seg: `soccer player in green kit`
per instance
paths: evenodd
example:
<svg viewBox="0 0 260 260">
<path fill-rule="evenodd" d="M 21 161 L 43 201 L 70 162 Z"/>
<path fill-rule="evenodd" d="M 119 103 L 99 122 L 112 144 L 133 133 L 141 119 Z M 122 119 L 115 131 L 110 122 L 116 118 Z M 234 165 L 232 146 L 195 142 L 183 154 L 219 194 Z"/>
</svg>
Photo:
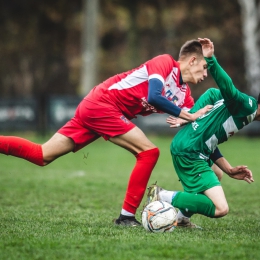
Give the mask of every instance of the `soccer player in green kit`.
<svg viewBox="0 0 260 260">
<path fill-rule="evenodd" d="M 212 110 L 191 123 L 186 124 L 184 128 L 180 130 L 174 138 L 171 144 L 171 151 L 173 163 L 177 174 L 185 191 L 168 191 L 161 188 L 155 184 L 148 188 L 148 194 L 147 203 L 157 200 L 162 200 L 172 204 L 175 207 L 179 209 L 178 216 L 178 226 L 187 227 L 199 227 L 190 222 L 190 218 L 193 214 L 198 213 L 212 218 L 216 218 L 225 216 L 229 210 L 227 201 L 221 185 L 218 179 L 210 167 L 209 162 L 213 161 L 227 174 L 232 178 L 245 181 L 249 183 L 254 182 L 252 172 L 245 166 L 240 166 L 232 167 L 219 151 L 217 145 L 222 143 L 245 126 L 253 121 L 260 121 L 260 94 L 258 100 L 241 92 L 235 88 L 231 79 L 218 63 L 214 55 L 214 45 L 209 39 L 205 38 L 204 39 L 198 38 L 203 47 L 203 52 L 210 72 L 216 82 L 219 89 L 208 89 L 197 101 L 191 111 L 194 112 L 207 104 L 213 105 Z M 177 127 L 187 122 L 171 117 L 166 120 L 173 127 Z"/>
</svg>

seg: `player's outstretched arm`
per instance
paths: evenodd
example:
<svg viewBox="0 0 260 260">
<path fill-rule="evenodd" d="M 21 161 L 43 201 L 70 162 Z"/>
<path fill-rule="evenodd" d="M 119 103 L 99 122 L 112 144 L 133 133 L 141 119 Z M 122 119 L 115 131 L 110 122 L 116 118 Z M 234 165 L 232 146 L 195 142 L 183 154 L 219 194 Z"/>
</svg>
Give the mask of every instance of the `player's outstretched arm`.
<svg viewBox="0 0 260 260">
<path fill-rule="evenodd" d="M 253 182 L 254 182 L 253 176 L 251 170 L 248 169 L 247 166 L 237 166 L 233 168 L 232 167 L 231 173 L 228 174 L 230 177 L 239 180 L 243 180 L 249 183 L 249 184 Z"/>
<path fill-rule="evenodd" d="M 205 114 L 211 110 L 213 106 L 211 105 L 206 105 L 206 106 L 200 109 L 196 112 L 192 114 L 182 109 L 180 115 L 179 113 L 179 118 L 181 118 L 187 121 L 191 121 L 192 122 L 194 121 L 199 117 Z"/>
<path fill-rule="evenodd" d="M 172 128 L 177 128 L 183 126 L 188 123 L 190 122 L 188 121 L 180 118 L 172 117 L 174 116 L 169 116 L 166 120 L 166 121 L 170 126 Z"/>
<path fill-rule="evenodd" d="M 215 161 L 215 162 L 219 167 L 219 168 L 232 178 L 239 180 L 243 180 L 249 183 L 249 184 L 253 182 L 254 182 L 253 176 L 251 170 L 248 169 L 247 166 L 241 165 L 243 166 L 240 166 L 232 167 L 227 160 L 223 157 L 222 157 Z"/>
<path fill-rule="evenodd" d="M 226 100 L 234 98 L 237 94 L 238 90 L 235 87 L 232 81 L 232 80 L 222 67 L 219 64 L 214 56 L 214 47 L 213 43 L 210 39 L 206 38 L 198 38 L 199 42 L 201 43 L 204 57 L 207 62 L 208 68 L 211 74 L 218 86 L 221 92 L 224 99 Z"/>
<path fill-rule="evenodd" d="M 211 110 L 212 106 L 213 105 L 208 105 L 202 108 L 195 113 L 192 114 L 182 109 L 174 104 L 165 97 L 161 95 L 163 84 L 160 80 L 156 78 L 153 78 L 149 80 L 148 91 L 148 100 L 149 104 L 153 105 L 153 106 L 162 111 L 176 117 L 179 117 L 188 121 L 194 121 L 199 117 Z"/>
</svg>

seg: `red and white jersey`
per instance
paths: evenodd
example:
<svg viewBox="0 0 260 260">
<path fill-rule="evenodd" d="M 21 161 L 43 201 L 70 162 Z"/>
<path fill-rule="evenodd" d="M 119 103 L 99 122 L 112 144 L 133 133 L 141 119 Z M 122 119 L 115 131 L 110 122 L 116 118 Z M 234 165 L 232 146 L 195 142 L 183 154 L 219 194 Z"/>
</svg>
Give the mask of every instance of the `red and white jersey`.
<svg viewBox="0 0 260 260">
<path fill-rule="evenodd" d="M 136 68 L 120 74 L 111 77 L 102 83 L 93 88 L 85 98 L 85 99 L 91 101 L 94 107 L 96 103 L 101 103 L 105 106 L 107 104 L 118 107 L 129 120 L 139 115 L 148 115 L 152 113 L 164 113 L 151 105 L 147 102 L 148 96 L 148 81 L 153 78 L 156 78 L 163 82 L 163 88 L 162 95 L 179 107 L 188 110 L 193 107 L 194 103 L 189 86 L 185 83 L 181 85 L 180 83 L 180 70 L 179 65 L 169 54 L 163 54 L 155 57 Z"/>
</svg>

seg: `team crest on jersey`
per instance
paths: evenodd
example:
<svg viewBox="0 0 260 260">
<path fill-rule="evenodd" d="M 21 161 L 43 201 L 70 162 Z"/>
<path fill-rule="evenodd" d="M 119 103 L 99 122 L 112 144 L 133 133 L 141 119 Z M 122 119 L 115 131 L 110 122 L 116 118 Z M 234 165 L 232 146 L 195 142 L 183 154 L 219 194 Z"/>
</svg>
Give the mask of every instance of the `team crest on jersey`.
<svg viewBox="0 0 260 260">
<path fill-rule="evenodd" d="M 177 68 L 173 68 L 176 70 L 174 70 L 170 73 L 166 79 L 163 89 L 162 93 L 160 93 L 170 101 L 178 106 L 182 106 L 184 102 L 186 96 L 187 86 L 186 84 L 182 84 L 181 86 L 177 83 L 178 77 L 177 78 L 178 70 Z"/>
<path fill-rule="evenodd" d="M 192 122 L 192 127 L 194 130 L 195 132 L 199 126 L 200 125 L 196 122 Z"/>
<path fill-rule="evenodd" d="M 175 103 L 179 100 L 177 96 L 174 96 L 171 101 L 174 103 Z"/>
<path fill-rule="evenodd" d="M 126 117 L 122 115 L 120 118 L 124 123 L 129 124 L 130 124 L 130 122 Z"/>
</svg>

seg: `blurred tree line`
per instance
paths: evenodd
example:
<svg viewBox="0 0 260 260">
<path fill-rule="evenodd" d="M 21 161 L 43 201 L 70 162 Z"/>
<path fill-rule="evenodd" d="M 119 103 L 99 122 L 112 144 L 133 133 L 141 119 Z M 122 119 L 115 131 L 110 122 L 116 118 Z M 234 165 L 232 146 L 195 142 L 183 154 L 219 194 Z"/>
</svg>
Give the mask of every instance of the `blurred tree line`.
<svg viewBox="0 0 260 260">
<path fill-rule="evenodd" d="M 242 38 L 241 14 L 239 2 L 220 0 L 216 1 L 188 0 L 179 1 L 167 0 L 100 0 L 98 20 L 98 76 L 96 84 L 113 75 L 135 67 L 156 55 L 164 53 L 169 53 L 177 60 L 180 47 L 187 40 L 200 37 L 210 38 L 214 43 L 216 56 L 221 64 L 230 75 L 238 88 L 247 92 L 244 65 L 244 50 Z M 81 60 L 81 38 L 83 13 L 82 8 L 82 0 L 57 0 L 53 1 L 13 0 L 0 2 L 0 73 L 1 97 L 40 97 L 55 94 L 75 95 L 79 93 Z M 191 86 L 196 99 L 206 88 L 216 86 L 210 76 L 196 87 Z"/>
</svg>

